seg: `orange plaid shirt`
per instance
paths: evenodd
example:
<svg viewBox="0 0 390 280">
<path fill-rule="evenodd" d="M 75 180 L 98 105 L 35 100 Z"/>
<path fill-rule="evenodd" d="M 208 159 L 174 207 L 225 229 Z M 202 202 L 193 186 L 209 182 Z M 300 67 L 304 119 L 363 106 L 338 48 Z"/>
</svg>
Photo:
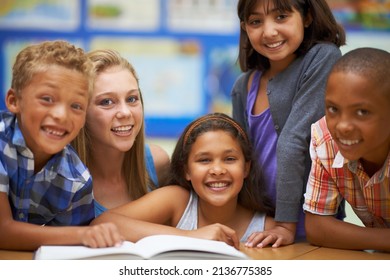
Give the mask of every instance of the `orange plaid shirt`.
<svg viewBox="0 0 390 280">
<path fill-rule="evenodd" d="M 363 169 L 363 167 L 359 161 L 349 161 L 342 156 L 332 138 L 327 128 L 325 117 L 312 125 L 310 152 L 312 160 L 312 166 L 307 186 L 303 208 L 306 211 L 320 215 L 335 215 L 339 205 L 343 198 L 349 203 L 356 214 L 367 227 L 390 227 L 390 186 L 389 182 L 390 166 L 390 152 L 383 167 L 370 178 Z"/>
</svg>

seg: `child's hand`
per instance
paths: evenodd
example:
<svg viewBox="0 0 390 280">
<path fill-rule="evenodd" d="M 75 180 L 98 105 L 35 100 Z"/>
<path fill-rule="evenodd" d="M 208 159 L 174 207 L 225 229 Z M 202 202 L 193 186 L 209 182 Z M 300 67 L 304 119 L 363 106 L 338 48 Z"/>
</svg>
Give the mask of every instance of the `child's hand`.
<svg viewBox="0 0 390 280">
<path fill-rule="evenodd" d="M 115 246 L 119 246 L 123 242 L 124 238 L 120 233 L 116 225 L 112 223 L 104 223 L 96 225 L 87 226 L 82 233 L 81 239 L 83 245 L 93 248 L 110 247 Z"/>
<path fill-rule="evenodd" d="M 247 240 L 245 244 L 246 247 L 253 247 L 262 248 L 272 244 L 272 248 L 276 248 L 282 245 L 288 245 L 294 243 L 296 225 L 293 223 L 276 223 L 276 225 L 274 228 L 261 232 L 255 232 L 250 235 Z"/>
<path fill-rule="evenodd" d="M 205 226 L 188 232 L 188 236 L 219 241 L 223 241 L 229 245 L 233 246 L 237 249 L 239 249 L 239 241 L 235 231 L 232 229 L 224 225 L 216 223 L 211 225 Z"/>
</svg>

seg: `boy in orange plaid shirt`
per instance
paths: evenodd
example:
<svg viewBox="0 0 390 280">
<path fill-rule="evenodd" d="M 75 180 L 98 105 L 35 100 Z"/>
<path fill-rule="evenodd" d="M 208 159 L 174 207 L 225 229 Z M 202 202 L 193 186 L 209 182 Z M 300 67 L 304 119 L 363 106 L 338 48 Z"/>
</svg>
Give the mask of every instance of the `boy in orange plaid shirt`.
<svg viewBox="0 0 390 280">
<path fill-rule="evenodd" d="M 344 55 L 334 66 L 329 76 L 327 85 L 325 102 L 326 108 L 326 115 L 312 126 L 311 145 L 310 150 L 312 161 L 312 167 L 305 195 L 304 209 L 306 213 L 305 223 L 308 241 L 314 244 L 329 247 L 362 250 L 369 249 L 390 251 L 390 185 L 389 180 L 390 162 L 390 53 L 383 50 L 371 48 L 359 48 Z M 363 227 L 338 220 L 334 217 L 337 211 L 338 206 L 343 199 L 347 201 L 366 227 Z"/>
</svg>

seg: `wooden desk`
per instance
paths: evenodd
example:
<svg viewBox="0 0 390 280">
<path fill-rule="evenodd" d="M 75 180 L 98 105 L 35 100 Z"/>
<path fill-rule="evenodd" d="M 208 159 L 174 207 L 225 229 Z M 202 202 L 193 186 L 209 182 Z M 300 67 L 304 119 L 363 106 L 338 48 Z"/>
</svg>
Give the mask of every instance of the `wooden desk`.
<svg viewBox="0 0 390 280">
<path fill-rule="evenodd" d="M 306 242 L 301 242 L 290 245 L 277 248 L 266 247 L 261 249 L 253 248 L 247 248 L 241 245 L 240 250 L 245 253 L 251 258 L 261 260 L 390 260 L 390 253 L 348 250 L 335 249 L 315 246 L 311 245 Z"/>
<path fill-rule="evenodd" d="M 316 249 L 299 256 L 293 259 L 304 260 L 390 260 L 390 253 L 376 252 L 361 251 L 349 250 L 336 249 L 321 247 Z"/>
<path fill-rule="evenodd" d="M 4 250 L 0 250 L 0 260 L 32 260 L 33 256 L 33 252 L 29 251 L 14 251 Z"/>
<path fill-rule="evenodd" d="M 266 247 L 261 249 L 253 248 L 247 248 L 241 244 L 240 250 L 253 259 L 266 260 L 390 260 L 390 253 L 372 252 L 348 250 L 333 249 L 329 248 L 313 246 L 305 242 L 299 242 L 294 244 L 277 248 Z M 0 260 L 32 260 L 33 256 L 33 252 L 23 251 L 16 251 L 0 250 Z"/>
<path fill-rule="evenodd" d="M 290 245 L 277 248 L 268 247 L 259 249 L 257 248 L 248 248 L 241 244 L 239 249 L 250 257 L 250 258 L 264 260 L 283 260 L 294 259 L 300 256 L 307 254 L 312 251 L 318 249 L 319 247 L 311 245 L 305 242 L 301 242 Z"/>
</svg>

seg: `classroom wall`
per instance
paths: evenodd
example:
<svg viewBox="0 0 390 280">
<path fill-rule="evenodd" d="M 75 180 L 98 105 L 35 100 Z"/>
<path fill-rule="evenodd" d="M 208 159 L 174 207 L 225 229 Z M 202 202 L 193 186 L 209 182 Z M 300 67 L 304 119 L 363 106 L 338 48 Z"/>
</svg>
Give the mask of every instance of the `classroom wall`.
<svg viewBox="0 0 390 280">
<path fill-rule="evenodd" d="M 237 55 L 238 33 L 239 24 L 236 17 L 235 9 L 237 0 L 194 1 L 190 0 L 55 0 L 16 0 L 10 1 L 0 0 L 0 87 L 3 95 L 9 87 L 11 78 L 11 69 L 14 58 L 19 51 L 28 44 L 44 40 L 65 39 L 87 50 L 102 48 L 114 48 L 133 63 L 140 78 L 140 87 L 145 100 L 146 131 L 149 136 L 170 137 L 178 136 L 186 124 L 195 118 L 210 111 L 221 110 L 228 103 L 229 90 L 239 72 L 234 62 Z M 4 103 L 0 101 L 0 108 L 4 108 Z"/>
<path fill-rule="evenodd" d="M 3 97 L 10 85 L 12 64 L 17 53 L 28 44 L 44 40 L 65 39 L 87 50 L 102 48 L 113 48 L 119 51 L 134 64 L 140 78 L 140 86 L 144 96 L 147 136 L 155 138 L 176 138 L 191 120 L 203 114 L 214 111 L 220 111 L 230 114 L 230 89 L 240 72 L 236 62 L 238 50 L 239 23 L 236 14 L 237 0 L 48 0 L 0 0 L 0 87 L 2 94 L 0 109 L 4 108 Z M 341 48 L 343 52 L 361 46 L 372 46 L 386 49 L 390 49 L 390 0 L 328 0 L 337 18 L 347 29 L 347 46 Z"/>
</svg>

